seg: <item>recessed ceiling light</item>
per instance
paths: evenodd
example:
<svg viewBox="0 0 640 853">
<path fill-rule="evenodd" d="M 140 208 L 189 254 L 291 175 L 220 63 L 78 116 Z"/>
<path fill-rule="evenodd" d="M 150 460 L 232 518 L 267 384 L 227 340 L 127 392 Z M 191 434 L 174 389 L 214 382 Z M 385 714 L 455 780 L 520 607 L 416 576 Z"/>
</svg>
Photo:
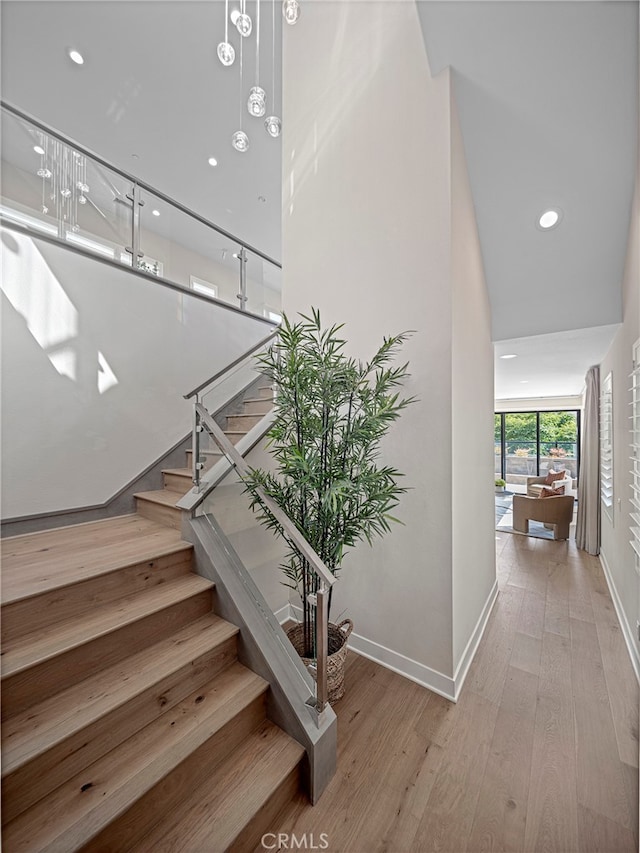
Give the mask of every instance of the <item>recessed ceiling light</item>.
<svg viewBox="0 0 640 853">
<path fill-rule="evenodd" d="M 80 65 L 84 64 L 84 59 L 80 52 L 74 49 L 69 48 L 67 52 L 69 57 L 75 64 Z"/>
<path fill-rule="evenodd" d="M 214 157 L 210 157 L 208 160 L 209 165 L 213 167 L 214 167 L 218 165 L 218 162 L 216 158 Z"/>
<path fill-rule="evenodd" d="M 517 355 L 515 354 L 507 354 L 499 356 L 499 358 L 504 359 L 512 359 L 517 357 Z"/>
<path fill-rule="evenodd" d="M 137 160 L 139 159 L 139 155 L 135 153 L 132 153 L 131 156 L 133 159 Z"/>
<path fill-rule="evenodd" d="M 39 145 L 35 145 L 33 149 L 36 154 L 42 155 L 45 153 L 43 148 Z"/>
<path fill-rule="evenodd" d="M 520 383 L 523 384 L 528 384 L 528 380 L 521 380 Z"/>
<path fill-rule="evenodd" d="M 556 208 L 545 210 L 539 217 L 537 224 L 540 229 L 547 231 L 555 227 L 561 222 L 562 214 L 560 210 Z"/>
<path fill-rule="evenodd" d="M 266 198 L 264 196 L 260 195 L 258 197 L 258 201 L 262 203 L 264 203 L 266 202 Z"/>
<path fill-rule="evenodd" d="M 152 214 L 155 216 L 160 216 L 160 211 L 156 209 L 154 209 L 153 211 L 152 209 Z"/>
</svg>

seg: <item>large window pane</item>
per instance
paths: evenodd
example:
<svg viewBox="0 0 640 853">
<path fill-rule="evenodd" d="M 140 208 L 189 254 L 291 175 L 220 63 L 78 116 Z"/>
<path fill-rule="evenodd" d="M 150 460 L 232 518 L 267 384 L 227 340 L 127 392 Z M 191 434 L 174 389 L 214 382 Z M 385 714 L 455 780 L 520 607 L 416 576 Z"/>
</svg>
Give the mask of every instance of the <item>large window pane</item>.
<svg viewBox="0 0 640 853">
<path fill-rule="evenodd" d="M 540 412 L 540 475 L 546 474 L 549 468 L 570 470 L 572 477 L 576 478 L 578 474 L 577 467 L 578 461 L 577 457 L 578 435 L 577 412 L 573 411 Z"/>
<path fill-rule="evenodd" d="M 531 411 L 526 413 L 513 413 L 505 414 L 505 437 L 506 477 L 507 483 L 517 485 L 525 485 L 527 476 L 537 476 L 537 460 L 536 413 Z"/>
<path fill-rule="evenodd" d="M 497 479 L 502 478 L 502 457 L 501 434 L 501 415 L 496 413 L 494 416 L 494 445 L 495 467 L 495 478 Z"/>
</svg>

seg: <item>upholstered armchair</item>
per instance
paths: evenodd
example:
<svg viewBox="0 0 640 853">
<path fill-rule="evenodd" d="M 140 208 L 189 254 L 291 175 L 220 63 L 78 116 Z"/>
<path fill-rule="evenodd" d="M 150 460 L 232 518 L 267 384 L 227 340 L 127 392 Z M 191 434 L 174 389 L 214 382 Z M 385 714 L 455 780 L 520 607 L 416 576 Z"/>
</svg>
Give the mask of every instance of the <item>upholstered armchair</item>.
<svg viewBox="0 0 640 853">
<path fill-rule="evenodd" d="M 526 477 L 527 493 L 530 497 L 540 497 L 542 487 L 551 488 L 555 488 L 564 487 L 563 495 L 570 495 L 576 498 L 576 491 L 573 485 L 573 480 L 569 471 L 565 471 L 565 478 L 554 481 L 552 485 L 546 484 L 546 476 L 534 477 Z"/>
<path fill-rule="evenodd" d="M 570 525 L 573 517 L 574 499 L 572 495 L 561 495 L 541 498 L 515 494 L 513 498 L 513 528 L 519 532 L 529 533 L 529 520 L 540 522 L 554 527 L 554 539 L 568 539 Z"/>
</svg>

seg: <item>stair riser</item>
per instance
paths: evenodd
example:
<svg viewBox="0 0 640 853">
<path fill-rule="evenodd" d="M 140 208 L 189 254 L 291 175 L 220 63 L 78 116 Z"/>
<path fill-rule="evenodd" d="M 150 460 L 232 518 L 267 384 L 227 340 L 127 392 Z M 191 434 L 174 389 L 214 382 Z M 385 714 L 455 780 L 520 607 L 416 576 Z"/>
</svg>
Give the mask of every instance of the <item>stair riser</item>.
<svg viewBox="0 0 640 853">
<path fill-rule="evenodd" d="M 272 409 L 272 401 L 264 399 L 266 400 L 259 400 L 246 401 L 244 404 L 244 412 L 247 414 L 265 415 Z"/>
<path fill-rule="evenodd" d="M 181 523 L 182 511 L 177 508 L 139 498 L 136 498 L 136 510 L 139 515 L 163 525 L 177 530 L 181 530 Z"/>
<path fill-rule="evenodd" d="M 158 681 L 158 683 L 91 725 L 84 728 L 8 776 L 3 782 L 3 824 L 8 822 L 57 787 L 108 752 L 163 713 L 170 711 L 174 706 L 225 669 L 237 658 L 236 639 L 234 636 Z"/>
<path fill-rule="evenodd" d="M 273 399 L 273 388 L 270 386 L 263 386 L 258 388 L 258 396 L 262 399 Z"/>
<path fill-rule="evenodd" d="M 266 832 L 278 832 L 278 817 L 283 808 L 299 794 L 301 780 L 299 764 L 286 778 L 274 792 L 269 799 L 241 832 L 234 842 L 227 849 L 227 853 L 249 853 L 260 848 L 260 841 Z"/>
<path fill-rule="evenodd" d="M 262 416 L 258 414 L 254 415 L 234 416 L 227 416 L 227 429 L 232 430 L 238 430 L 247 432 L 262 420 Z"/>
<path fill-rule="evenodd" d="M 170 489 L 178 492 L 185 495 L 191 488 L 193 484 L 191 475 L 181 475 L 169 473 L 163 473 L 163 480 L 164 488 Z"/>
<path fill-rule="evenodd" d="M 2 680 L 2 696 L 3 720 L 7 709 L 13 714 L 19 713 L 30 705 L 43 700 L 88 676 L 125 658 L 134 650 L 139 651 L 211 611 L 211 591 L 207 590 L 149 615 L 98 638 L 90 639 L 84 644 Z"/>
<path fill-rule="evenodd" d="M 131 850 L 156 823 L 178 806 L 180 802 L 200 784 L 202 779 L 213 774 L 218 766 L 238 747 L 265 716 L 265 698 L 264 694 L 256 699 L 143 796 L 129 809 L 84 847 L 82 853 L 109 853 L 120 850 Z"/>
<path fill-rule="evenodd" d="M 29 633 L 42 630 L 65 620 L 91 611 L 100 605 L 120 599 L 124 594 L 129 595 L 192 571 L 192 548 L 186 548 L 181 551 L 113 571 L 101 576 L 10 604 L 2 606 L 2 641 L 5 645 L 9 639 L 14 640 Z"/>
</svg>

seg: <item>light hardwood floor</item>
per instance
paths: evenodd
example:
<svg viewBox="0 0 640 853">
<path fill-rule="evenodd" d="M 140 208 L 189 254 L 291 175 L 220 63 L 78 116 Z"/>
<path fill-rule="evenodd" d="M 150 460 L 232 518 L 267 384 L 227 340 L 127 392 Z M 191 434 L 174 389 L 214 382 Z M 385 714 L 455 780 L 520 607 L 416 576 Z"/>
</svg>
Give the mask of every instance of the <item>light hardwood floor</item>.
<svg viewBox="0 0 640 853">
<path fill-rule="evenodd" d="M 317 806 L 311 808 L 300 795 L 274 825 L 274 832 L 289 833 L 331 853 L 364 853 L 524 851 L 531 853 L 624 853 L 638 850 L 638 688 L 598 559 L 577 550 L 575 545 L 501 533 L 497 539 L 500 594 L 457 705 L 452 703 L 351 652 L 346 676 L 347 694 L 336 706 L 339 725 L 339 770 Z M 292 849 L 290 836 L 279 846 L 271 835 L 265 845 L 276 850 Z"/>
</svg>

